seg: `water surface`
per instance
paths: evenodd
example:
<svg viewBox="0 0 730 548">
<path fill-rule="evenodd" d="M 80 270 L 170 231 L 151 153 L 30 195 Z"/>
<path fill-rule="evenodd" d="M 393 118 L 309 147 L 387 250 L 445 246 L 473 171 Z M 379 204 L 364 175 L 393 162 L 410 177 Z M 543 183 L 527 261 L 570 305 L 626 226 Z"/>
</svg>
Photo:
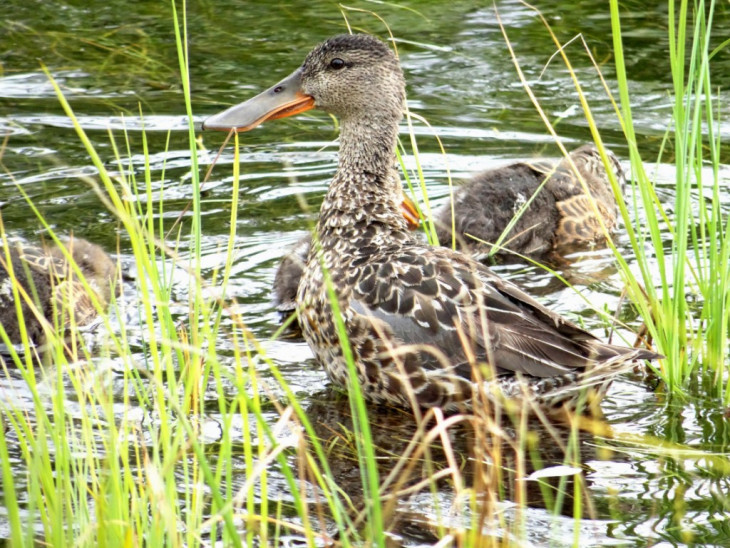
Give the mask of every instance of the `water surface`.
<svg viewBox="0 0 730 548">
<path fill-rule="evenodd" d="M 141 132 L 145 129 L 151 155 L 152 197 L 165 196 L 165 223 L 172 224 L 192 199 L 187 130 L 170 9 L 159 1 L 35 3 L 9 1 L 0 26 L 0 136 L 5 136 L 0 169 L 0 213 L 7 232 L 29 241 L 39 241 L 44 231 L 19 189 L 28 195 L 54 230 L 90 239 L 130 260 L 129 240 L 87 182 L 96 172 L 40 67 L 45 65 L 59 83 L 101 157 L 112 167 L 115 161 L 109 131 L 121 146 L 128 138 L 131 154 L 123 169 L 144 173 Z M 407 2 L 415 11 L 374 3 L 357 4 L 385 16 L 394 33 L 407 80 L 409 108 L 427 119 L 432 129 L 415 123 L 429 193 L 437 207 L 447 197 L 449 172 L 455 179 L 514 160 L 558 156 L 558 150 L 519 81 L 492 6 L 457 0 L 450 2 Z M 237 299 L 245 324 L 264 342 L 278 328 L 280 319 L 269 298 L 276 263 L 310 225 L 336 164 L 336 129 L 327 114 L 312 112 L 295 119 L 276 121 L 241 137 L 241 188 L 233 276 L 226 299 Z M 594 511 L 581 525 L 581 546 L 675 546 L 693 538 L 702 545 L 728 546 L 728 480 L 698 459 L 663 459 L 651 448 L 587 436 L 581 440 L 583 473 Z M 347 28 L 335 3 L 294 1 L 277 5 L 266 2 L 203 2 L 188 6 L 190 73 L 196 122 L 273 84 L 296 68 L 312 45 Z M 689 403 L 669 401 L 652 384 L 627 375 L 612 386 L 602 409 L 617 432 L 650 436 L 723 455 L 728 447 L 727 421 L 718 402 L 698 397 Z M 654 164 L 671 118 L 670 79 L 665 10 L 632 1 L 621 3 L 626 15 L 625 44 L 638 145 L 646 163 Z M 499 2 L 499 14 L 527 79 L 568 149 L 592 139 L 567 69 L 553 55 L 555 47 L 536 13 L 518 1 Z M 263 344 L 326 436 L 350 420 L 340 395 L 325 389 L 329 383 L 302 340 L 283 339 Z M 581 36 L 614 93 L 615 85 L 608 7 L 588 1 L 565 3 L 548 1 L 539 6 L 561 42 Z M 203 263 L 205 276 L 223 265 L 231 198 L 233 150 L 225 148 L 203 190 Z M 601 337 L 607 336 L 602 321 L 575 292 L 534 266 L 503 265 L 495 267 L 500 274 L 522 285 L 553 309 L 583 323 Z M 594 307 L 615 311 L 622 288 L 609 251 L 596 249 L 580 256 L 562 272 Z M 438 539 L 431 524 L 436 519 L 469 520 L 450 513 L 454 493 L 445 483 L 437 495 L 418 493 L 399 501 L 400 541 L 407 545 L 431 544 Z M 627 146 L 610 101 L 579 39 L 567 48 L 606 145 L 625 160 Z M 536 496 L 525 514 L 528 541 L 537 547 L 571 545 L 576 522 L 570 517 L 552 516 Z M 388 455 L 400 454 L 411 430 L 407 413 L 371 410 L 386 474 Z M 356 463 L 345 453 L 333 453 L 333 468 L 355 498 L 359 489 Z M 0 380 L 0 392 L 17 406 L 35 409 L 19 378 L 11 372 Z M 655 168 L 657 192 L 668 204 L 673 200 L 671 149 Z M 717 55 L 712 84 L 726 89 L 730 83 L 730 56 L 726 50 Z M 353 28 L 386 36 L 382 24 L 367 14 L 347 12 Z M 201 134 L 203 170 L 211 163 L 222 141 L 222 134 Z M 456 431 L 456 451 L 469 460 L 469 434 Z M 717 40 L 730 33 L 727 6 L 721 6 Z M 268 489 L 272 499 L 288 499 L 284 481 L 277 491 L 275 469 Z M 177 303 L 185 303 L 187 286 L 183 272 L 173 294 Z M 129 281 L 123 294 L 129 309 L 135 307 L 135 285 Z M 542 446 L 545 465 L 562 463 L 563 457 Z M 640 320 L 626 306 L 621 318 L 635 328 Z M 221 418 L 211 413 L 208 426 L 213 439 Z M 443 156 L 431 132 L 438 133 L 447 151 Z M 618 245 L 630 256 L 627 238 L 619 236 Z M 222 337 L 219 351 L 233 347 Z M 233 466 L 245 479 L 245 464 Z M 18 477 L 27 472 L 18 458 Z M 726 142 L 730 135 L 726 125 L 720 128 Z M 726 96 L 721 120 L 729 115 Z M 730 181 L 727 166 L 719 176 Z M 505 502 L 505 516 L 515 511 Z M 302 211 L 301 196 L 311 208 Z"/>
</svg>

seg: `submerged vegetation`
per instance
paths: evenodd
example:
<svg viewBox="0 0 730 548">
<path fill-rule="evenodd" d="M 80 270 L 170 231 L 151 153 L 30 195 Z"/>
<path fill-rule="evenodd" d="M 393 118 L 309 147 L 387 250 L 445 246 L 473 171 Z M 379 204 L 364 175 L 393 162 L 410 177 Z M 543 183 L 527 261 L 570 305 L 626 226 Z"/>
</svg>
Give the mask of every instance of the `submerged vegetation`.
<svg viewBox="0 0 730 548">
<path fill-rule="evenodd" d="M 182 215 L 168 215 L 169 201 L 161 189 L 167 165 L 157 171 L 150 166 L 159 150 L 150 150 L 142 108 L 139 134 L 110 131 L 104 152 L 88 136 L 65 92 L 48 71 L 56 95 L 97 173 L 83 178 L 120 226 L 133 277 L 95 327 L 69 341 L 61 336 L 48 340 L 39 361 L 27 340 L 3 359 L 0 410 L 1 531 L 11 546 L 192 546 L 359 545 L 432 544 L 440 546 L 599 545 L 616 539 L 605 520 L 621 521 L 634 507 L 630 485 L 589 485 L 591 472 L 601 466 L 629 466 L 639 455 L 650 455 L 667 485 L 661 508 L 641 507 L 641 513 L 662 516 L 661 530 L 650 537 L 674 543 L 718 543 L 727 536 L 726 514 L 730 509 L 727 423 L 720 409 L 730 404 L 727 364 L 730 251 L 726 236 L 729 220 L 720 173 L 722 96 L 712 84 L 712 60 L 729 46 L 712 35 L 716 4 L 669 2 L 669 48 L 674 88 L 673 118 L 663 139 L 662 156 L 676 165 L 676 192 L 671 205 L 659 199 L 633 130 L 631 93 L 622 46 L 622 8 L 613 0 L 610 9 L 618 91 L 616 110 L 628 146 L 634 189 L 629 203 L 618 200 L 634 259 L 628 261 L 625 250 L 611 244 L 631 306 L 646 324 L 642 338 L 666 356 L 652 378 L 665 402 L 665 429 L 642 434 L 598 419 L 566 414 L 559 423 L 531 410 L 476 406 L 472 414 L 411 413 L 398 409 L 377 409 L 365 403 L 356 382 L 347 396 L 329 391 L 304 397 L 295 371 L 285 371 L 271 354 L 286 333 L 284 327 L 265 340 L 245 320 L 238 299 L 227 296 L 235 278 L 236 220 L 241 216 L 239 142 L 234 135 L 230 202 L 224 205 L 231 231 L 216 243 L 225 259 L 214 267 L 203 264 L 203 219 L 201 199 L 208 187 L 198 159 L 207 157 L 194 126 L 186 13 L 171 3 L 188 130 L 190 206 Z M 431 210 L 417 143 L 428 139 L 415 130 L 412 116 L 400 159 L 417 158 L 415 174 L 403 169 L 426 214 Z M 706 417 L 718 430 L 702 443 L 675 435 L 687 409 Z M 636 314 L 599 308 L 604 327 L 631 341 Z M 570 62 L 571 52 L 546 26 L 572 75 L 594 141 L 601 147 L 601 135 Z M 504 29 L 519 76 L 557 141 L 558 134 L 520 67 L 520 53 Z M 34 200 L 19 183 L 15 187 L 54 241 L 53 223 L 34 206 Z M 682 496 L 694 479 L 702 485 L 690 509 Z M 0 241 L 10 237 L 0 211 Z M 692 511 L 702 518 L 701 524 L 685 519 Z M 143 156 L 144 170 L 131 160 Z M 15 394 L 20 385 L 30 398 Z"/>
</svg>

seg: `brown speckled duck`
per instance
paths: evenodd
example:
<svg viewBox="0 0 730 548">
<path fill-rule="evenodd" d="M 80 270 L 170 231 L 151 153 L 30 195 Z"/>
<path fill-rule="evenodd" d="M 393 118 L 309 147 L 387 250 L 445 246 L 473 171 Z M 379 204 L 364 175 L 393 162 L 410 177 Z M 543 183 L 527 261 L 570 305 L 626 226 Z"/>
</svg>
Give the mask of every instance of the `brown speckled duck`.
<svg viewBox="0 0 730 548">
<path fill-rule="evenodd" d="M 506 257 L 516 253 L 530 257 L 541 257 L 551 253 L 559 254 L 574 247 L 600 243 L 618 227 L 619 211 L 604 163 L 598 150 L 594 145 L 585 145 L 573 151 L 555 166 L 542 162 L 519 162 L 477 174 L 454 193 L 453 202 L 449 201 L 436 215 L 437 235 L 441 244 L 466 249 L 480 256 L 488 253 L 517 214 L 531 200 L 504 238 L 496 255 Z M 625 176 L 620 164 L 614 154 L 606 150 L 606 157 L 616 180 L 622 190 L 625 186 Z M 590 191 L 590 197 L 584 190 L 581 179 Z M 598 215 L 605 226 L 605 231 L 601 226 Z"/>
<path fill-rule="evenodd" d="M 322 205 L 317 228 L 317 243 L 310 251 L 297 298 L 303 333 L 316 357 L 336 384 L 346 388 L 352 383 L 337 325 L 340 321 L 346 333 L 360 388 L 369 400 L 413 407 L 459 409 L 469 405 L 477 390 L 484 389 L 487 398 L 525 400 L 544 407 L 573 406 L 588 386 L 600 397 L 615 375 L 634 360 L 660 358 L 655 352 L 604 344 L 591 334 L 541 305 L 514 285 L 497 277 L 486 267 L 460 251 L 425 245 L 410 231 L 400 209 L 402 189 L 394 154 L 405 98 L 405 82 L 398 60 L 386 45 L 370 35 L 340 35 L 316 46 L 294 73 L 263 93 L 206 120 L 205 129 L 247 131 L 267 120 L 288 116 L 316 107 L 340 118 L 340 150 L 338 166 Z M 329 288 L 333 291 L 339 311 L 335 319 Z"/>
<path fill-rule="evenodd" d="M 277 268 L 275 275 L 273 287 L 273 299 L 278 311 L 287 314 L 294 312 L 296 308 L 296 297 L 300 281 L 303 275 L 312 242 L 312 236 L 308 234 L 300 239 L 282 259 Z M 417 208 L 412 201 L 404 194 L 401 206 L 401 211 L 410 229 L 415 230 L 420 226 L 420 218 Z"/>
<path fill-rule="evenodd" d="M 0 246 L 0 323 L 12 344 L 20 344 L 22 328 L 26 330 L 29 340 L 36 345 L 42 344 L 45 339 L 44 325 L 53 331 L 58 325 L 63 332 L 72 325 L 83 326 L 94 320 L 98 314 L 90 296 L 72 270 L 61 248 L 43 249 L 10 242 L 8 250 Z M 117 276 L 117 265 L 102 248 L 83 239 L 71 238 L 64 244 L 103 308 L 109 303 Z M 17 315 L 10 265 L 18 285 L 27 297 L 20 296 L 22 315 L 22 323 Z"/>
</svg>

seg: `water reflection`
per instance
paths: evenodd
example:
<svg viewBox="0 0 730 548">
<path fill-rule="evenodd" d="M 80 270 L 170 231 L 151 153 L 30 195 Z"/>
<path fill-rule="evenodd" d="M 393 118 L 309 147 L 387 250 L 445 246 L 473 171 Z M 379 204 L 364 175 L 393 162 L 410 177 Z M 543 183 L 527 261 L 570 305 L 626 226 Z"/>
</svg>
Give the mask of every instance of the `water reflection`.
<svg viewBox="0 0 730 548">
<path fill-rule="evenodd" d="M 10 1 L 0 27 L 0 212 L 6 231 L 37 243 L 44 229 L 19 190 L 25 191 L 57 232 L 88 238 L 112 252 L 119 245 L 123 262 L 131 260 L 129 240 L 84 178 L 96 177 L 88 155 L 61 109 L 37 60 L 41 58 L 61 84 L 104 163 L 117 166 L 108 131 L 123 152 L 128 137 L 131 155 L 117 170 L 136 174 L 144 188 L 141 130 L 145 128 L 150 155 L 152 201 L 165 198 L 165 209 L 153 218 L 171 227 L 192 199 L 187 135 L 170 14 L 156 0 L 53 4 Z M 581 545 L 686 543 L 685 528 L 706 544 L 727 544 L 728 472 L 715 460 L 660 452 L 659 441 L 720 453 L 728 452 L 727 420 L 716 402 L 671 402 L 638 379 L 615 382 L 602 406 L 608 420 L 623 437 L 608 441 L 582 433 L 579 442 L 584 496 L 596 509 L 581 525 Z M 408 82 L 409 106 L 426 117 L 444 141 L 447 155 L 442 155 L 429 127 L 415 123 L 428 190 L 438 207 L 448 194 L 448 171 L 457 179 L 516 160 L 557 156 L 557 150 L 517 79 L 492 7 L 461 0 L 448 3 L 428 0 L 408 5 L 420 14 L 385 4 L 374 6 L 393 28 Z M 250 133 L 242 142 L 241 206 L 236 224 L 236 255 L 227 298 L 237 300 L 241 317 L 305 404 L 320 438 L 329 444 L 333 470 L 355 498 L 362 494 L 348 405 L 339 395 L 320 391 L 327 381 L 305 344 L 295 338 L 269 341 L 281 321 L 269 297 L 276 263 L 311 224 L 335 164 L 336 134 L 329 116 L 315 114 Z M 256 0 L 244 5 L 228 2 L 189 4 L 188 16 L 195 120 L 248 96 L 292 70 L 312 45 L 345 29 L 341 14 L 329 4 L 297 1 L 278 5 Z M 668 23 L 664 8 L 632 0 L 620 3 L 638 144 L 647 162 L 654 162 L 671 116 L 666 31 Z M 519 1 L 507 0 L 497 6 L 527 77 L 569 148 L 591 139 L 566 70 L 554 61 L 542 72 L 555 49 L 539 18 Z M 544 271 L 531 266 L 503 264 L 494 268 L 502 276 L 521 284 L 551 307 L 608 336 L 587 303 L 614 312 L 622 289 L 610 252 L 596 249 L 554 266 L 580 290 L 585 300 Z M 549 0 L 539 6 L 562 42 L 582 33 L 613 91 L 615 87 L 607 6 L 582 0 L 570 4 Z M 401 498 L 391 515 L 405 544 L 435 543 L 442 533 L 433 523 L 447 515 L 452 525 L 471 525 L 472 515 L 452 515 L 454 488 L 447 474 L 436 493 L 415 492 Z M 505 457 L 504 500 L 525 495 L 529 503 L 525 517 L 528 541 L 536 545 L 572 544 L 575 520 L 547 513 L 537 481 L 513 482 L 514 452 L 505 440 L 480 452 L 501 450 Z M 219 159 L 203 197 L 203 264 L 206 277 L 223 263 L 230 201 L 232 152 L 229 147 Z M 626 147 L 619 123 L 587 56 L 576 41 L 568 49 L 608 147 L 625 159 Z M 371 410 L 381 473 L 385 478 L 412 439 L 417 424 L 402 410 Z M 145 432 L 153 431 L 155 423 L 138 396 L 128 394 L 119 362 L 94 363 L 88 374 L 107 375 L 116 405 Z M 146 362 L 145 327 L 140 324 L 134 282 L 127 281 L 121 309 L 135 364 L 142 368 Z M 478 485 L 474 429 L 459 423 L 448 436 L 465 485 Z M 1 400 L 31 415 L 39 410 L 17 370 L 0 374 Z M 442 446 L 431 448 L 431 463 L 416 459 L 401 489 L 449 466 Z M 538 435 L 535 450 L 544 466 L 563 464 L 564 455 L 541 424 L 529 425 Z M 181 319 L 187 314 L 187 273 L 176 267 L 172 269 L 173 307 Z M 654 171 L 660 200 L 673 201 L 673 167 L 661 163 Z M 13 430 L 7 434 L 20 491 L 28 471 Z M 730 60 L 723 49 L 714 60 L 713 84 L 726 90 Z M 221 141 L 218 136 L 202 135 L 200 161 L 208 167 Z M 367 14 L 347 13 L 353 25 L 383 35 L 382 25 Z M 727 6 L 717 6 L 719 25 L 711 39 L 719 43 L 728 33 Z M 227 312 L 221 321 L 220 352 L 232 352 L 228 332 L 234 325 Z M 564 513 L 569 516 L 575 476 L 563 476 Z M 287 486 L 272 470 L 271 497 L 287 497 Z M 509 523 L 519 518 L 509 502 L 492 507 Z M 243 484 L 247 472 L 243 459 L 236 455 L 231 473 Z M 657 447 L 640 446 L 631 435 L 655 436 Z M 233 423 L 235 440 L 244 440 L 244 422 L 237 416 Z M 55 378 L 42 383 L 48 413 Z M 223 422 L 213 415 L 208 435 L 213 441 Z M 627 256 L 628 240 L 619 234 L 617 246 Z M 727 119 L 728 101 L 720 101 L 721 120 Z M 633 323 L 633 311 L 624 309 L 621 318 Z M 270 372 L 262 365 L 260 374 L 274 385 Z M 720 172 L 721 181 L 730 180 L 730 170 Z M 144 192 L 137 199 L 145 207 L 149 198 Z M 179 253 L 187 254 L 188 242 L 182 241 Z M 209 393 L 211 413 L 217 395 Z M 236 394 L 233 382 L 223 392 Z M 719 132 L 727 142 L 727 126 Z"/>
<path fill-rule="evenodd" d="M 579 492 L 585 512 L 597 523 L 612 516 L 594 503 L 591 493 L 596 475 L 601 482 L 604 477 L 596 472 L 604 461 L 615 467 L 629 461 L 625 455 L 613 453 L 604 443 L 596 443 L 593 434 L 531 417 L 524 424 L 505 418 L 485 422 L 474 416 L 454 416 L 436 421 L 432 418 L 419 424 L 410 413 L 401 409 L 369 406 L 368 413 L 389 529 L 408 545 L 436 537 L 439 525 L 460 529 L 466 527 L 481 528 L 490 535 L 497 535 L 495 513 L 512 512 L 503 500 L 521 501 L 528 507 L 524 519 L 528 528 L 541 526 L 544 520 L 560 520 L 560 514 L 569 519 L 573 516 L 573 497 Z M 313 395 L 306 412 L 322 445 L 326 449 L 330 471 L 353 505 L 356 514 L 364 508 L 363 487 L 350 407 L 347 398 L 340 393 L 328 390 Z M 526 452 L 521 449 L 522 429 L 529 430 Z M 585 538 L 589 542 L 606 539 L 596 530 Z M 428 492 L 434 485 L 423 480 L 436 478 L 439 493 Z M 560 513 L 554 518 L 548 518 L 557 508 Z M 438 424 L 450 425 L 446 431 Z M 576 468 L 573 462 L 586 463 Z M 476 499 L 469 499 L 476 492 Z"/>
</svg>

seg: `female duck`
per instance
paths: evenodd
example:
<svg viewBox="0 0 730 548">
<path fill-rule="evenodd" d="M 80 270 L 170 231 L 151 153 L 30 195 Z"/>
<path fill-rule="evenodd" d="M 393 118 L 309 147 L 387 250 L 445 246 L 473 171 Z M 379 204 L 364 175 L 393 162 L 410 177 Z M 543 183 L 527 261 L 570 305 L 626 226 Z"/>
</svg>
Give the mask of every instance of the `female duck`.
<svg viewBox="0 0 730 548">
<path fill-rule="evenodd" d="M 24 326 L 29 340 L 36 345 L 44 343 L 46 329 L 53 329 L 60 325 L 64 330 L 72 326 L 83 326 L 89 324 L 97 315 L 97 308 L 88 292 L 74 274 L 66 257 L 60 248 L 42 249 L 11 243 L 8 249 L 0 248 L 0 329 L 4 330 L 11 344 L 19 344 L 22 340 L 21 331 Z M 64 245 L 79 268 L 101 307 L 106 307 L 111 298 L 117 271 L 116 263 L 99 246 L 79 238 L 72 238 Z M 20 292 L 22 322 L 17 312 L 13 289 L 14 281 Z M 4 340 L 0 334 L 0 344 Z"/>
<path fill-rule="evenodd" d="M 405 100 L 404 78 L 396 57 L 382 42 L 368 35 L 341 35 L 316 46 L 296 72 L 261 94 L 205 121 L 204 129 L 247 131 L 269 119 L 292 115 L 316 107 L 339 117 L 341 123 L 339 164 L 321 208 L 317 229 L 318 244 L 310 251 L 297 299 L 303 334 L 333 382 L 347 388 L 351 381 L 339 329 L 344 328 L 362 392 L 372 401 L 419 407 L 462 408 L 482 388 L 488 397 L 526 399 L 547 407 L 575 404 L 582 388 L 593 386 L 599 396 L 626 362 L 659 357 L 653 352 L 603 344 L 594 336 L 542 306 L 511 283 L 502 280 L 478 262 L 455 250 L 425 246 L 411 233 L 400 211 L 401 183 L 395 165 L 396 138 Z M 336 296 L 337 317 L 331 305 L 331 295 Z"/>
<path fill-rule="evenodd" d="M 576 246 L 599 244 L 618 227 L 619 210 L 604 163 L 598 150 L 594 145 L 585 145 L 573 151 L 555 166 L 542 162 L 533 163 L 521 162 L 477 174 L 454 193 L 453 202 L 449 201 L 436 215 L 437 235 L 441 244 L 466 249 L 480 256 L 490 252 L 492 247 L 502 236 L 502 243 L 494 254 L 505 257 L 515 254 L 531 257 L 541 257 L 550 253 L 561 254 Z M 625 186 L 625 176 L 618 160 L 610 151 L 606 151 L 606 157 L 621 192 Z M 501 236 L 516 215 L 516 220 L 506 235 Z M 583 182 L 590 194 L 585 193 Z"/>
<path fill-rule="evenodd" d="M 276 271 L 274 281 L 274 302 L 278 311 L 287 314 L 293 312 L 296 308 L 296 296 L 312 243 L 312 236 L 308 234 L 300 239 L 282 259 Z M 420 217 L 416 206 L 407 196 L 403 194 L 401 206 L 401 212 L 411 230 L 416 230 L 420 224 Z"/>
</svg>

